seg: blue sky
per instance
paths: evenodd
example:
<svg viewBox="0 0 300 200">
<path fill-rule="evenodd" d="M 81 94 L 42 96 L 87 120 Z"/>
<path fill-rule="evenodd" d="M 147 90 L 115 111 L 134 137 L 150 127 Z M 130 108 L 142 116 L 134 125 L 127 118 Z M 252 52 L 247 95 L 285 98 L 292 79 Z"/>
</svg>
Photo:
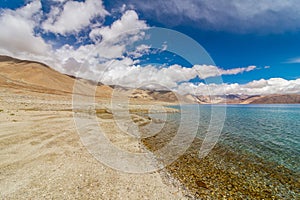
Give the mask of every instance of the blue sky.
<svg viewBox="0 0 300 200">
<path fill-rule="evenodd" d="M 300 29 L 299 22 L 291 21 L 292 19 L 287 17 L 283 23 L 292 23 L 291 27 L 285 29 L 280 24 L 276 24 L 277 20 L 273 21 L 275 28 L 277 25 L 279 29 L 275 29 L 261 26 L 258 30 L 255 25 L 251 26 L 245 31 L 241 30 L 241 27 L 235 27 L 235 21 L 232 25 L 228 22 L 228 27 L 223 27 L 218 30 L 219 27 L 207 28 L 204 20 L 194 20 L 187 17 L 179 11 L 169 13 L 164 10 L 171 9 L 176 9 L 177 6 L 161 5 L 163 1 L 127 1 L 111 0 L 104 3 L 108 8 L 112 9 L 117 5 L 126 4 L 135 8 L 142 18 L 146 20 L 151 26 L 159 26 L 173 29 L 188 35 L 200 43 L 208 52 L 214 60 L 217 65 L 226 69 L 251 65 L 259 66 L 262 69 L 252 73 L 248 73 L 232 76 L 224 76 L 223 79 L 226 82 L 232 82 L 245 83 L 254 79 L 280 77 L 290 80 L 295 79 L 300 77 L 300 62 L 296 63 L 288 63 L 291 59 L 300 57 Z M 284 12 L 278 12 L 277 18 L 286 18 L 282 16 L 288 15 L 289 9 Z M 196 2 L 198 1 L 188 0 L 186 4 Z M 299 7 L 296 1 L 292 1 L 293 5 Z M 256 21 L 262 21 L 265 19 L 257 17 Z M 161 11 L 165 11 L 165 14 L 157 14 Z M 263 69 L 266 65 L 271 67 L 268 69 Z M 189 5 L 187 5 L 186 12 L 189 10 Z M 281 1 L 282 5 L 287 1 Z M 247 23 L 246 20 L 239 23 Z M 201 12 L 201 7 L 199 7 L 199 12 Z M 234 27 L 234 32 L 230 27 Z M 230 3 L 235 1 L 226 1 Z M 278 0 L 272 3 L 278 3 Z M 298 21 L 300 18 L 298 12 Z"/>
<path fill-rule="evenodd" d="M 84 0 L 80 1 L 56 0 L 24 0 L 1 0 L 0 5 L 1 9 L 0 22 L 1 27 L 6 27 L 6 33 L 0 33 L 0 53 L 16 57 L 37 60 L 43 62 L 64 73 L 75 74 L 81 66 L 80 76 L 92 79 L 99 79 L 100 74 L 107 73 L 101 81 L 108 84 L 133 84 L 134 78 L 138 78 L 140 85 L 147 85 L 147 81 L 154 82 L 158 80 L 163 87 L 181 92 L 199 89 L 201 94 L 205 92 L 204 85 L 208 79 L 216 76 L 215 70 L 219 70 L 223 83 L 216 86 L 211 86 L 212 93 L 221 94 L 221 87 L 228 93 L 262 94 L 275 93 L 300 93 L 300 73 L 300 7 L 296 0 L 279 1 L 259 0 L 238 1 L 230 0 L 226 1 L 208 0 L 172 0 L 168 1 L 148 0 L 143 1 L 133 0 Z M 149 47 L 137 50 L 132 54 L 123 48 L 129 46 L 136 42 L 135 37 L 141 39 L 150 27 L 161 27 L 177 31 L 184 34 L 199 43 L 213 59 L 214 63 L 209 63 L 204 59 L 191 63 L 181 56 L 168 52 L 168 47 L 159 52 Z M 120 33 L 131 29 L 140 29 L 141 31 L 121 35 Z M 196 52 L 183 45 L 184 51 L 191 54 Z M 6 44 L 11 35 L 11 40 L 20 41 L 15 44 Z M 97 48 L 97 53 L 91 55 L 90 50 Z M 107 67 L 107 63 L 112 60 L 114 64 Z M 109 41 L 109 37 L 114 37 L 114 43 Z M 196 76 L 195 71 L 204 74 Z M 146 77 L 149 73 L 156 77 Z M 186 78 L 178 78 L 178 74 L 182 75 Z M 213 65 L 209 67 L 201 65 Z"/>
</svg>

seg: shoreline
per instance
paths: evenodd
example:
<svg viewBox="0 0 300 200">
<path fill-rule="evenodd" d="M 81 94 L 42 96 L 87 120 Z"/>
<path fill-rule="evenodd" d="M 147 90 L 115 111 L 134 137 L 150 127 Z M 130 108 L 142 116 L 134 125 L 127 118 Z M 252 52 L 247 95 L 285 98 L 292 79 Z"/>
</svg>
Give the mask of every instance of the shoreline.
<svg viewBox="0 0 300 200">
<path fill-rule="evenodd" d="M 299 192 L 297 189 L 300 185 L 297 181 L 300 177 L 297 173 L 290 170 L 281 165 L 265 161 L 253 155 L 242 154 L 234 151 L 223 145 L 216 145 L 209 155 L 202 159 L 198 159 L 198 151 L 202 143 L 202 139 L 196 138 L 186 153 L 174 162 L 166 167 L 166 171 L 171 174 L 171 176 L 179 181 L 182 187 L 186 188 L 193 198 L 208 199 L 218 199 L 222 198 L 231 199 L 244 199 L 248 198 L 257 199 L 297 199 Z M 162 148 L 165 144 L 169 142 L 174 135 L 166 128 L 157 135 L 143 140 L 144 145 L 151 151 L 155 153 L 156 150 Z"/>
<path fill-rule="evenodd" d="M 5 90 L 0 97 L 0 120 L 1 124 L 0 139 L 0 185 L 1 183 L 0 194 L 3 199 L 15 199 L 19 198 L 34 199 L 38 199 L 42 198 L 47 199 L 61 199 L 65 198 L 76 199 L 176 199 L 187 199 L 180 188 L 177 188 L 162 179 L 161 175 L 157 172 L 142 174 L 130 174 L 115 170 L 103 164 L 97 160 L 90 154 L 82 143 L 74 125 L 73 119 L 72 104 L 69 97 L 34 93 L 26 94 L 26 92 L 15 93 Z M 141 150 L 135 140 L 126 140 L 117 129 L 109 115 L 107 119 L 99 119 L 110 134 L 108 136 L 112 141 L 126 150 L 139 152 Z M 98 105 L 107 105 L 105 101 Z M 139 120 L 137 116 L 134 117 Z"/>
<path fill-rule="evenodd" d="M 300 186 L 295 179 L 300 176 L 281 166 L 275 166 L 257 158 L 239 154 L 223 146 L 217 146 L 206 158 L 199 160 L 196 153 L 201 143 L 201 139 L 196 139 L 188 151 L 177 160 L 162 170 L 148 174 L 135 175 L 116 171 L 102 164 L 93 157 L 82 144 L 73 124 L 73 114 L 72 103 L 69 97 L 33 93 L 28 95 L 5 92 L 1 96 L 0 113 L 2 125 L 0 137 L 1 165 L 0 184 L 6 186 L 0 189 L 1 196 L 10 199 L 21 197 L 34 198 L 40 197 L 49 198 L 60 198 L 66 196 L 72 198 L 87 198 L 96 199 L 100 197 L 104 199 L 115 198 L 144 198 L 185 199 L 195 199 L 200 198 L 207 199 L 226 198 L 230 199 L 249 198 L 271 198 L 276 199 L 291 198 L 297 198 L 297 190 Z M 174 129 L 167 126 L 157 135 L 141 141 L 129 139 L 122 135 L 114 124 L 111 109 L 107 101 L 98 102 L 95 113 L 109 133 L 108 138 L 119 147 L 129 151 L 142 152 L 144 147 L 152 151 L 160 148 L 173 137 Z M 169 105 L 152 105 L 130 105 L 132 120 L 142 128 L 151 122 L 162 123 L 154 118 L 147 118 L 148 114 L 162 113 L 162 108 Z M 176 113 L 179 111 L 171 107 L 165 113 Z M 102 186 L 108 184 L 107 188 Z"/>
</svg>

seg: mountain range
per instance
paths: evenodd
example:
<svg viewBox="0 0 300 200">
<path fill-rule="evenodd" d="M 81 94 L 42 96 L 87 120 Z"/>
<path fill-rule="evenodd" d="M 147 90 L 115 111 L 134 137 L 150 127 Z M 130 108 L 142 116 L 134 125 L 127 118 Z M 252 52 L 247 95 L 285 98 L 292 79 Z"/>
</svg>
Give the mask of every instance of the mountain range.
<svg viewBox="0 0 300 200">
<path fill-rule="evenodd" d="M 109 86 L 89 80 L 74 77 L 69 75 L 63 74 L 42 63 L 26 60 L 21 60 L 7 56 L 0 56 L 0 87 L 19 91 L 21 90 L 42 93 L 46 93 L 64 95 L 70 95 L 74 92 L 85 94 L 95 94 L 96 98 L 111 99 L 114 90 L 121 94 L 125 95 L 133 101 L 147 102 L 178 103 L 178 99 L 182 102 L 187 103 L 210 104 L 291 104 L 300 104 L 300 94 L 283 94 L 261 95 L 239 95 L 233 94 L 227 95 L 207 96 L 183 95 L 177 94 L 171 91 L 160 91 L 141 89 L 134 89 L 117 86 Z M 76 80 L 77 88 L 76 86 L 76 91 L 72 91 Z"/>
</svg>

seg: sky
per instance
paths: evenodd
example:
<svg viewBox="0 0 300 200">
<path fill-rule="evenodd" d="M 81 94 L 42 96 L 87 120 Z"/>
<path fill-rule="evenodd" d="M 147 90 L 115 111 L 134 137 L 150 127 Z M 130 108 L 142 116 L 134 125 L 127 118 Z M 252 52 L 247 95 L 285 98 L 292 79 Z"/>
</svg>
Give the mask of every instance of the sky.
<svg viewBox="0 0 300 200">
<path fill-rule="evenodd" d="M 150 0 L 48 0 L 0 0 L 0 54 L 25 59 L 40 61 L 63 73 L 94 80 L 110 85 L 120 85 L 128 87 L 176 91 L 183 94 L 206 95 L 240 94 L 253 95 L 300 93 L 300 5 L 297 0 L 189 0 L 170 0 L 166 1 Z"/>
</svg>

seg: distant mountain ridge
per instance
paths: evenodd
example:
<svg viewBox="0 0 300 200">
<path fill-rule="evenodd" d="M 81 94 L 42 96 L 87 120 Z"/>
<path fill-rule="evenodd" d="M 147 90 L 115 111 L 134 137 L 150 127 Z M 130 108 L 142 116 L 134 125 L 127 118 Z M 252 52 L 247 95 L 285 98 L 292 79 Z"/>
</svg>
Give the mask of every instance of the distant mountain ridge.
<svg viewBox="0 0 300 200">
<path fill-rule="evenodd" d="M 262 97 L 251 102 L 251 104 L 300 104 L 300 94 L 276 94 L 274 95 L 262 96 Z"/>
<path fill-rule="evenodd" d="M 262 95 L 234 95 L 230 94 L 232 95 L 227 95 L 207 96 L 198 96 L 194 97 L 198 103 L 203 104 L 255 104 L 300 104 L 300 94 L 282 94 Z"/>
<path fill-rule="evenodd" d="M 205 96 L 205 95 L 200 96 L 190 95 L 180 95 L 171 91 L 160 91 L 141 89 L 134 89 L 117 86 L 107 86 L 97 82 L 76 77 L 69 75 L 63 74 L 42 63 L 34 61 L 16 59 L 8 56 L 0 56 L 0 87 L 29 90 L 37 92 L 46 93 L 68 94 L 72 94 L 75 81 L 77 80 L 80 87 L 82 86 L 82 93 L 88 93 L 84 90 L 90 90 L 89 93 L 96 92 L 96 97 L 110 99 L 114 88 L 118 88 L 118 92 L 128 94 L 128 98 L 134 100 L 139 101 L 175 103 L 183 102 L 186 103 L 211 104 L 292 104 L 300 104 L 300 94 L 284 94 L 262 95 L 237 95 L 233 94 L 227 95 Z M 94 90 L 96 86 L 96 91 Z"/>
</svg>

